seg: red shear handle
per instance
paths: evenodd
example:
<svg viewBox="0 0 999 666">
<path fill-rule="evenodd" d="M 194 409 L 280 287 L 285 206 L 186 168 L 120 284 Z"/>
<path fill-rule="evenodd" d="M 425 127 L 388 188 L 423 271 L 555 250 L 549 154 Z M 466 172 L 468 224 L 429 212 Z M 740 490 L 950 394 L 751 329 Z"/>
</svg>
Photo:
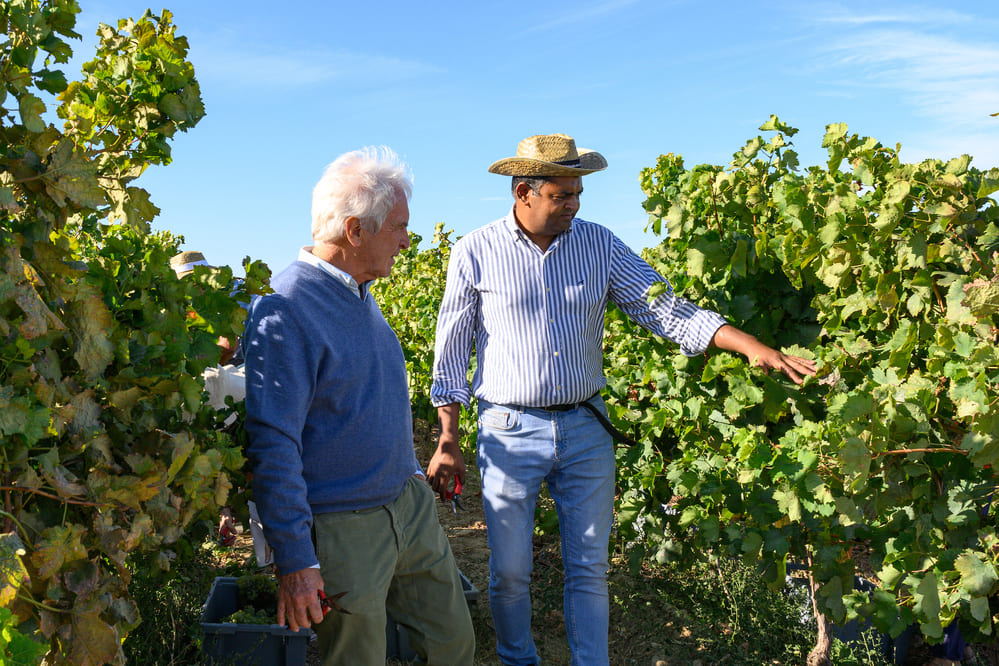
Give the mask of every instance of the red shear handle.
<svg viewBox="0 0 999 666">
<path fill-rule="evenodd" d="M 441 496 L 443 500 L 450 500 L 457 496 L 461 495 L 462 489 L 462 484 L 458 477 L 454 477 L 454 490 L 452 491 L 446 489 L 442 491 Z"/>
<path fill-rule="evenodd" d="M 319 598 L 323 616 L 325 617 L 332 609 L 332 604 L 325 594 L 323 590 L 318 590 L 317 594 Z"/>
</svg>

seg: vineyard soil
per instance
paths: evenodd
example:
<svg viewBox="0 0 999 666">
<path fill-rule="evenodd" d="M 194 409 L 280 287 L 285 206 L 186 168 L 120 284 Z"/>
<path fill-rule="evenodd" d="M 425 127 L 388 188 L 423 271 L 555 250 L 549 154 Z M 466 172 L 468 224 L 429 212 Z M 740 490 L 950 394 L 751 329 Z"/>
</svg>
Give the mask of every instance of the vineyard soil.
<svg viewBox="0 0 999 666">
<path fill-rule="evenodd" d="M 629 574 L 627 562 L 619 555 L 613 558 L 610 576 L 611 612 L 610 663 L 616 666 L 707 666 L 715 664 L 801 664 L 815 634 L 812 627 L 782 625 L 788 617 L 773 617 L 772 608 L 753 607 L 754 600 L 761 599 L 760 604 L 773 604 L 772 598 L 765 598 L 761 583 L 719 570 L 682 573 L 683 583 L 671 579 L 669 571 L 644 569 L 638 577 Z M 471 608 L 477 643 L 476 666 L 499 666 L 494 647 L 495 637 L 488 606 L 488 550 L 478 475 L 468 453 L 469 464 L 464 496 L 465 510 L 454 516 L 449 506 L 438 502 L 438 511 L 460 569 L 479 591 L 479 599 Z M 539 534 L 535 541 L 535 557 L 533 633 L 544 664 L 567 665 L 570 659 L 562 613 L 562 568 L 557 537 Z M 786 634 L 797 633 L 802 652 L 800 660 L 786 654 L 761 661 L 760 652 L 767 652 L 760 634 L 769 632 L 789 644 L 793 640 Z M 247 533 L 240 532 L 236 543 L 222 559 L 252 562 L 252 543 Z M 435 440 L 418 422 L 415 443 L 420 462 L 425 466 L 432 453 Z M 999 665 L 999 653 L 994 646 L 975 646 L 976 658 L 965 662 L 966 666 Z M 921 666 L 933 663 L 927 647 L 920 642 L 911 647 L 905 666 Z M 307 666 L 321 666 L 314 643 L 307 653 Z M 387 666 L 401 666 L 406 662 L 387 660 Z M 761 617 L 738 617 L 759 610 Z M 691 601 L 690 594 L 698 595 L 700 604 Z M 866 663 L 849 659 L 841 663 Z M 761 590 L 748 589 L 757 584 Z"/>
<path fill-rule="evenodd" d="M 712 640 L 706 636 L 717 629 L 669 603 L 663 606 L 658 585 L 648 586 L 649 580 L 629 575 L 627 564 L 622 558 L 615 558 L 610 576 L 611 596 L 610 663 L 616 665 L 657 666 L 704 665 L 719 663 Z M 479 599 L 471 608 L 476 635 L 476 666 L 497 666 L 501 664 L 495 653 L 495 636 L 488 605 L 488 550 L 479 479 L 472 455 L 466 453 L 468 473 L 463 493 L 464 510 L 455 515 L 448 504 L 438 502 L 438 514 L 460 569 L 479 591 Z M 533 633 L 543 664 L 569 665 L 570 657 L 562 612 L 562 593 L 563 577 L 558 538 L 552 535 L 538 535 L 535 539 L 535 567 L 533 593 Z M 424 424 L 417 422 L 414 443 L 420 463 L 426 467 L 436 445 L 436 433 L 429 432 Z M 308 666 L 320 666 L 319 656 L 313 645 L 308 653 Z M 386 666 L 401 666 L 404 662 L 388 660 Z M 737 661 L 723 660 L 729 663 L 750 663 Z"/>
</svg>

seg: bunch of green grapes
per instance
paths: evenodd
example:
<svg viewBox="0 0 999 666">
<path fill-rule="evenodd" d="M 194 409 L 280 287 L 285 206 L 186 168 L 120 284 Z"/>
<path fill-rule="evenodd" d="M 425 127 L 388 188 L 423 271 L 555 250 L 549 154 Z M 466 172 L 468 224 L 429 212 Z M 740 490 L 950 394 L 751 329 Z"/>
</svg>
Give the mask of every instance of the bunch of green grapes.
<svg viewBox="0 0 999 666">
<path fill-rule="evenodd" d="M 251 608 L 276 613 L 278 589 L 276 580 L 271 576 L 264 574 L 246 574 L 239 577 L 236 582 L 238 590 L 238 594 L 241 608 Z"/>
<path fill-rule="evenodd" d="M 276 613 L 276 609 L 267 610 L 263 609 L 243 608 L 222 619 L 222 623 L 227 623 L 257 625 L 268 625 L 277 624 Z"/>
</svg>

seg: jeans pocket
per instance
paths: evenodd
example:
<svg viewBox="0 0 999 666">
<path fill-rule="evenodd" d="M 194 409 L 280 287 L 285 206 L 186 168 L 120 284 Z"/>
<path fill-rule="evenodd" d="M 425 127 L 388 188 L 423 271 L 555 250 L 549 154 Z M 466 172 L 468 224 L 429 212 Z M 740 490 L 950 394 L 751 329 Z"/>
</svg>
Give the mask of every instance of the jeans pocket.
<svg viewBox="0 0 999 666">
<path fill-rule="evenodd" d="M 479 428 L 503 431 L 513 430 L 519 422 L 519 413 L 502 407 L 491 407 L 482 411 L 479 417 Z"/>
</svg>

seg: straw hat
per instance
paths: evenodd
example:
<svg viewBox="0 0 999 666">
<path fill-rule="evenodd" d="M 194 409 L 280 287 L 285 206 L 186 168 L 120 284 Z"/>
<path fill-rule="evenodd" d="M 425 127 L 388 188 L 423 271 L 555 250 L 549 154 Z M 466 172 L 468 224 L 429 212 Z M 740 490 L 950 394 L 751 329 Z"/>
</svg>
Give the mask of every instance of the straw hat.
<svg viewBox="0 0 999 666">
<path fill-rule="evenodd" d="M 170 265 L 180 279 L 181 278 L 193 273 L 194 267 L 199 265 L 211 267 L 206 260 L 203 254 L 197 251 L 185 251 L 174 256 L 170 261 Z"/>
<path fill-rule="evenodd" d="M 521 141 L 518 146 L 516 156 L 495 161 L 489 168 L 488 172 L 510 176 L 540 176 L 545 177 L 580 176 L 605 169 L 607 165 L 605 158 L 593 150 L 577 149 L 573 138 L 563 134 L 531 136 Z"/>
</svg>

